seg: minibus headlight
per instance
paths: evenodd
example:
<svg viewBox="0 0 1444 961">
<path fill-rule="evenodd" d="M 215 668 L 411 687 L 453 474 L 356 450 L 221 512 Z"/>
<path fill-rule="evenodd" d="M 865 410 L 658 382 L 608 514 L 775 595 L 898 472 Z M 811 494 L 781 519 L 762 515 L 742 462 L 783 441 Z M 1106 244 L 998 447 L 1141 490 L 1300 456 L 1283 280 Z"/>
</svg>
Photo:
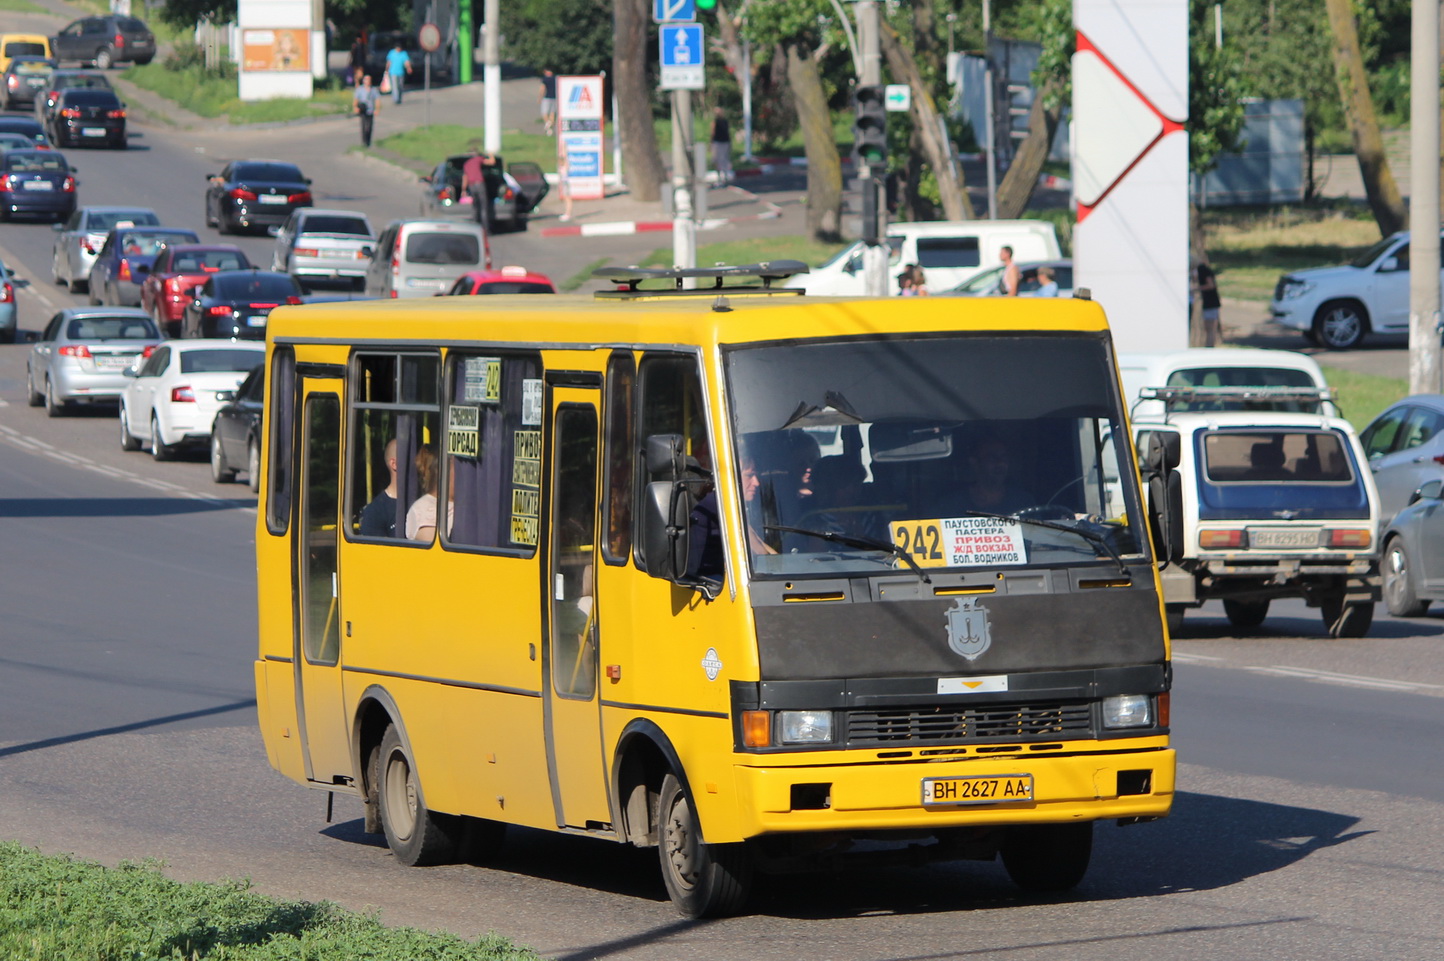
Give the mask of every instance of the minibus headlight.
<svg viewBox="0 0 1444 961">
<path fill-rule="evenodd" d="M 781 744 L 827 743 L 833 741 L 833 714 L 828 711 L 778 711 L 777 716 L 777 725 L 779 740 Z"/>
<path fill-rule="evenodd" d="M 1103 724 L 1106 729 L 1130 728 L 1150 726 L 1153 722 L 1151 700 L 1148 695 L 1118 695 L 1105 698 L 1102 703 L 1103 713 Z"/>
</svg>

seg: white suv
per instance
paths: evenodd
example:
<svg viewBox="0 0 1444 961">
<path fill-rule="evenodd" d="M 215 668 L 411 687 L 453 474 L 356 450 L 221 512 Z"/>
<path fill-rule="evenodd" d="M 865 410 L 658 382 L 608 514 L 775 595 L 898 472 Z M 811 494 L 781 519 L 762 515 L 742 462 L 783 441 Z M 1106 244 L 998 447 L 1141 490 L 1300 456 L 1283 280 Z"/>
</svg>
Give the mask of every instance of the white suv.
<svg viewBox="0 0 1444 961">
<path fill-rule="evenodd" d="M 1407 333 L 1409 328 L 1409 232 L 1399 232 L 1378 242 L 1347 265 L 1294 271 L 1280 277 L 1270 307 L 1274 322 L 1303 332 L 1315 343 L 1330 349 L 1350 349 L 1358 346 L 1368 333 Z"/>
</svg>

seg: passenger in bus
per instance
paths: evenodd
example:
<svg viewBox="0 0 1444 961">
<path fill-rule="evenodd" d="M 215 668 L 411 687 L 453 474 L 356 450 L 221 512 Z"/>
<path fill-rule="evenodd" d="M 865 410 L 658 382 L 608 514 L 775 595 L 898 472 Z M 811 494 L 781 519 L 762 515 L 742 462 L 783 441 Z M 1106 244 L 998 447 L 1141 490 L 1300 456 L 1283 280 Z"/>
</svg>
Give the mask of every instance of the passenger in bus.
<svg viewBox="0 0 1444 961">
<path fill-rule="evenodd" d="M 1003 514 L 1010 514 L 1038 504 L 1032 494 L 1017 478 L 1013 463 L 1014 457 L 1007 444 L 997 435 L 988 434 L 976 439 L 969 450 L 966 458 L 968 482 L 963 486 L 961 502 L 957 505 L 963 512 L 972 511 Z"/>
<path fill-rule="evenodd" d="M 745 454 L 742 461 L 742 486 L 749 548 L 752 554 L 778 554 L 777 549 L 765 539 L 765 531 L 759 529 L 766 524 L 761 494 L 762 483 L 755 459 L 749 454 Z"/>
<path fill-rule="evenodd" d="M 427 542 L 434 538 L 437 525 L 438 500 L 437 495 L 440 471 L 440 461 L 432 445 L 426 444 L 417 449 L 416 466 L 418 481 L 423 493 L 409 508 L 406 517 L 406 534 L 408 539 Z M 448 530 L 449 535 L 452 510 L 452 503 L 449 497 L 447 510 Z"/>
<path fill-rule="evenodd" d="M 358 533 L 365 536 L 388 537 L 395 537 L 398 462 L 397 457 L 397 440 L 393 437 L 385 446 L 383 459 L 389 474 L 389 483 L 375 498 L 362 509 L 359 516 Z"/>
</svg>

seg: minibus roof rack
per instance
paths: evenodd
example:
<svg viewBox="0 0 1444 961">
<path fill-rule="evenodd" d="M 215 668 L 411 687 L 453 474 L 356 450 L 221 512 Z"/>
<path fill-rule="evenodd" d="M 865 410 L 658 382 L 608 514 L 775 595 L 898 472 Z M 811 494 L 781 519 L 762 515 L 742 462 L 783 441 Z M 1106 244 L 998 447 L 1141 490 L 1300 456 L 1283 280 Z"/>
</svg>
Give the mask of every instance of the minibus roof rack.
<svg viewBox="0 0 1444 961">
<path fill-rule="evenodd" d="M 1313 401 L 1331 404 L 1338 412 L 1337 389 L 1329 387 L 1278 386 L 1167 386 L 1140 388 L 1137 401 L 1133 405 L 1133 413 L 1143 401 L 1152 400 L 1162 401 L 1166 405 L 1178 403 L 1236 402 L 1241 401 L 1268 402 Z M 1187 412 L 1169 408 L 1170 413 Z"/>
<path fill-rule="evenodd" d="M 723 294 L 734 296 L 803 295 L 804 289 L 774 287 L 773 282 L 810 272 L 807 265 L 797 260 L 775 260 L 755 264 L 735 266 L 718 265 L 710 268 L 680 268 L 609 267 L 594 270 L 592 276 L 617 285 L 617 289 L 596 291 L 595 296 L 600 299 L 634 299 L 660 297 L 702 297 Z M 726 284 L 730 278 L 758 278 L 762 284 Z M 641 283 L 650 280 L 672 281 L 672 285 L 641 288 Z M 700 282 L 692 289 L 687 289 L 682 285 L 689 279 Z"/>
</svg>

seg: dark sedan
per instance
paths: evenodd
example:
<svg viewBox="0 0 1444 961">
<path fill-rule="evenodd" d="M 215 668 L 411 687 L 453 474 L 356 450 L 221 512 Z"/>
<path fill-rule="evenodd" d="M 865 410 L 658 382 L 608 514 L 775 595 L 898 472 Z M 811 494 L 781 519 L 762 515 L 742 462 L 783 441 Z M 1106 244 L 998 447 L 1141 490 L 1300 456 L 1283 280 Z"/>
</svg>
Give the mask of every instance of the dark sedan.
<svg viewBox="0 0 1444 961">
<path fill-rule="evenodd" d="M 208 186 L 205 197 L 205 221 L 208 226 L 216 226 L 222 234 L 244 230 L 278 228 L 286 222 L 293 210 L 314 205 L 309 181 L 295 164 L 266 160 L 242 160 L 229 163 L 220 174 L 207 176 Z"/>
<path fill-rule="evenodd" d="M 77 145 L 93 145 L 124 149 L 127 143 L 125 106 L 112 90 L 72 88 L 62 91 L 50 117 L 50 132 L 52 141 L 56 146 Z"/>
<path fill-rule="evenodd" d="M 38 122 L 30 118 L 14 117 L 0 117 L 0 133 L 17 133 L 26 136 L 37 149 L 49 149 L 49 141 L 44 129 Z"/>
<path fill-rule="evenodd" d="M 211 276 L 201 287 L 192 303 L 186 307 L 182 321 L 182 336 L 190 338 L 227 338 L 243 340 L 264 340 L 268 314 L 277 306 L 302 303 L 303 289 L 290 274 L 250 269 L 220 272 Z"/>
<path fill-rule="evenodd" d="M 0 155 L 0 220 L 8 220 L 17 215 L 34 216 L 53 221 L 64 221 L 76 208 L 77 184 L 73 169 L 61 153 L 51 150 L 12 150 Z"/>
<path fill-rule="evenodd" d="M 147 311 L 170 337 L 180 337 L 185 307 L 194 299 L 195 289 L 206 281 L 209 276 L 221 271 L 248 268 L 252 265 L 245 253 L 237 246 L 228 244 L 206 245 L 177 244 L 167 246 L 157 257 L 141 288 L 141 308 Z"/>
<path fill-rule="evenodd" d="M 254 493 L 259 491 L 261 429 L 264 397 L 264 365 L 258 365 L 234 392 L 222 391 L 215 396 L 225 404 L 217 413 L 212 427 L 210 459 L 213 479 L 217 484 L 234 481 L 238 470 L 246 473 L 249 486 Z"/>
<path fill-rule="evenodd" d="M 85 70 L 66 70 L 62 69 L 52 72 L 43 96 L 37 96 L 34 104 L 36 119 L 41 125 L 48 125 L 53 108 L 63 90 L 74 88 L 111 90 L 112 87 L 105 75 L 95 71 Z"/>
<path fill-rule="evenodd" d="M 141 287 L 161 250 L 167 245 L 200 242 L 195 231 L 179 228 L 133 226 L 112 229 L 107 235 L 104 243 L 91 268 L 88 281 L 89 299 L 92 304 L 106 303 L 121 306 L 139 306 L 141 302 Z"/>
<path fill-rule="evenodd" d="M 45 91 L 55 67 L 55 61 L 42 57 L 14 57 L 0 80 L 0 96 L 5 110 L 13 110 L 23 106 L 32 106 Z"/>
<path fill-rule="evenodd" d="M 493 208 L 491 223 L 495 232 L 526 230 L 528 214 L 538 206 L 549 191 L 549 186 L 539 166 L 531 162 L 517 162 L 505 167 L 502 158 L 498 156 L 495 164 L 482 167 Z M 462 170 L 470 154 L 458 154 L 446 158 L 438 163 L 431 174 L 419 177 L 422 184 L 419 207 L 421 216 L 428 217 L 461 213 L 476 220 L 471 198 L 462 190 Z"/>
</svg>

